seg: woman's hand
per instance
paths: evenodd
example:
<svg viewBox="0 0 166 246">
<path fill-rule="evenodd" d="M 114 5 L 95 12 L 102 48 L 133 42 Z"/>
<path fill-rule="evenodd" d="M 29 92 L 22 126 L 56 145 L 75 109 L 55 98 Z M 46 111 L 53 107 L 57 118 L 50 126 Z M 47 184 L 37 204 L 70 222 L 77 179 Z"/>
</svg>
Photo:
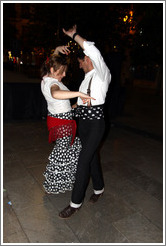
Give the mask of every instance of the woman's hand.
<svg viewBox="0 0 166 246">
<path fill-rule="evenodd" d="M 83 104 L 88 103 L 89 105 L 90 101 L 91 100 L 96 100 L 96 99 L 84 93 L 80 92 L 78 93 L 80 93 L 80 97 L 83 102 Z"/>
<path fill-rule="evenodd" d="M 77 31 L 77 27 L 75 24 L 72 28 L 67 31 L 63 28 L 64 29 L 62 29 L 65 34 L 70 37 L 73 38 L 74 33 L 78 32 Z"/>
<path fill-rule="evenodd" d="M 58 54 L 60 53 L 68 55 L 70 52 L 71 51 L 67 48 L 70 46 L 60 46 L 56 47 L 56 48 L 53 54 L 59 55 Z"/>
<path fill-rule="evenodd" d="M 91 99 L 86 99 L 81 97 L 81 99 L 83 102 L 83 104 L 87 104 L 85 103 L 90 104 Z"/>
<path fill-rule="evenodd" d="M 73 104 L 72 106 L 73 110 L 75 108 L 77 108 L 77 103 Z"/>
</svg>

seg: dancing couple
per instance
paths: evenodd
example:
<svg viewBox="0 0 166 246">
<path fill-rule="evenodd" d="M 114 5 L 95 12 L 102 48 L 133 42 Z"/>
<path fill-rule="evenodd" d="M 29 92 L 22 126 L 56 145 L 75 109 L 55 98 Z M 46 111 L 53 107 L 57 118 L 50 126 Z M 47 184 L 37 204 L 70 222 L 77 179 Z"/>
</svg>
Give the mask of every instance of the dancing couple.
<svg viewBox="0 0 166 246">
<path fill-rule="evenodd" d="M 63 29 L 63 32 L 78 44 L 82 48 L 82 52 L 78 54 L 79 69 L 83 69 L 85 76 L 79 88 L 79 91 L 69 91 L 67 87 L 63 84 L 62 79 L 66 76 L 67 64 L 66 59 L 59 53 L 67 55 L 70 53 L 68 46 L 58 46 L 50 57 L 43 65 L 41 71 L 42 80 L 41 85 L 42 92 L 47 102 L 48 113 L 47 118 L 47 124 L 49 132 L 49 142 L 56 142 L 53 150 L 49 156 L 49 162 L 44 173 L 45 179 L 43 185 L 47 194 L 57 194 L 68 190 L 72 190 L 72 195 L 69 205 L 62 210 L 58 215 L 62 218 L 68 218 L 80 209 L 82 205 L 90 178 L 92 179 L 93 189 L 93 193 L 90 198 L 90 202 L 94 203 L 104 194 L 104 181 L 98 155 L 98 148 L 103 136 L 105 129 L 105 125 L 103 109 L 108 88 L 111 81 L 111 74 L 100 52 L 96 47 L 94 43 L 86 40 L 77 33 L 77 27 L 75 24 L 71 29 L 67 30 Z M 76 123 L 73 117 L 73 111 L 78 119 L 78 136 L 76 136 Z M 72 108 L 70 102 L 71 98 L 78 98 L 76 104 Z"/>
</svg>

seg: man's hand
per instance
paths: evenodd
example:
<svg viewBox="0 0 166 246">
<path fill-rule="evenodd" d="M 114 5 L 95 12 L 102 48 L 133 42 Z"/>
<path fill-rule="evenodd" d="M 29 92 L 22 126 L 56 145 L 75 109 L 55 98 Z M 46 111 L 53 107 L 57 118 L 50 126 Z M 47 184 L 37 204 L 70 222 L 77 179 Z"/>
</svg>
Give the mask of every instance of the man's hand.
<svg viewBox="0 0 166 246">
<path fill-rule="evenodd" d="M 73 38 L 74 33 L 78 32 L 77 31 L 77 27 L 75 24 L 72 28 L 67 31 L 63 28 L 62 31 L 63 29 L 64 34 L 65 34 L 70 37 Z"/>
</svg>

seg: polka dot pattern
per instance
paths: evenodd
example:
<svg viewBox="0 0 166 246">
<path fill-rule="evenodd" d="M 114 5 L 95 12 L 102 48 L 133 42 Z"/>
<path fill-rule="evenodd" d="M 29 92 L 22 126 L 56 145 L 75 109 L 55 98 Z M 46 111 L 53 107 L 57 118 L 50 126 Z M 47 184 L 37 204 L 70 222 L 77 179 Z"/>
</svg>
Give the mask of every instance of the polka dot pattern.
<svg viewBox="0 0 166 246">
<path fill-rule="evenodd" d="M 43 184 L 44 187 L 47 193 L 57 194 L 61 192 L 63 193 L 68 190 L 72 190 L 74 181 L 75 181 L 75 174 L 77 169 L 77 165 L 80 151 L 81 151 L 81 144 L 80 140 L 77 136 L 72 146 L 70 145 L 71 143 L 71 137 L 63 137 L 65 138 L 57 139 L 56 144 L 53 149 L 53 150 L 49 156 L 49 162 L 46 167 L 46 170 L 43 175 L 44 175 L 46 179 Z"/>
<path fill-rule="evenodd" d="M 72 120 L 73 118 L 73 112 L 71 111 L 67 112 L 58 114 L 52 114 L 49 112 L 48 111 L 48 116 L 49 116 L 61 119 L 65 119 Z"/>
<path fill-rule="evenodd" d="M 46 167 L 46 169 L 44 173 L 43 174 L 45 178 L 45 180 L 43 184 L 43 186 L 46 192 L 50 194 L 56 194 L 63 193 L 68 190 L 72 190 L 74 182 L 75 182 L 75 172 L 76 174 L 78 160 L 81 149 L 81 143 L 80 138 L 76 137 L 73 144 L 71 146 L 72 136 L 66 136 L 56 140 L 55 145 L 51 153 L 48 158 L 49 162 Z M 56 117 L 66 117 L 63 119 L 69 119 L 70 116 L 71 118 L 71 113 L 67 114 L 66 113 L 62 115 L 57 114 Z M 56 115 L 53 115 L 54 118 L 55 116 Z"/>
<path fill-rule="evenodd" d="M 99 105 L 97 106 L 93 106 L 89 107 L 85 106 L 79 106 L 75 109 L 72 111 L 75 113 L 73 113 L 75 117 L 78 117 L 85 120 L 88 119 L 88 120 L 99 119 L 103 119 L 104 117 L 103 109 L 103 105 Z"/>
</svg>

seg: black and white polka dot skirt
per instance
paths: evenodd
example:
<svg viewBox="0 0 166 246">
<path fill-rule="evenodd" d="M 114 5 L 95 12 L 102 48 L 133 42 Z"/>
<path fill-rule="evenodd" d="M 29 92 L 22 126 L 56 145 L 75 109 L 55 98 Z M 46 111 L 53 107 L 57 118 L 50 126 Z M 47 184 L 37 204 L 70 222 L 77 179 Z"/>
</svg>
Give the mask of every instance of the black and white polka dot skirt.
<svg viewBox="0 0 166 246">
<path fill-rule="evenodd" d="M 68 190 L 72 190 L 74 182 L 75 182 L 75 175 L 76 173 L 78 160 L 81 149 L 81 145 L 80 138 L 76 137 L 73 144 L 71 146 L 72 136 L 70 136 L 66 137 L 60 138 L 56 140 L 55 145 L 51 153 L 48 158 L 49 162 L 46 167 L 46 171 L 44 173 L 45 180 L 43 184 L 44 189 L 47 193 L 54 194 L 63 193 Z M 71 112 L 67 112 L 67 113 L 55 115 L 49 114 L 47 115 L 52 116 L 58 118 L 68 119 L 72 119 L 72 115 Z"/>
</svg>

